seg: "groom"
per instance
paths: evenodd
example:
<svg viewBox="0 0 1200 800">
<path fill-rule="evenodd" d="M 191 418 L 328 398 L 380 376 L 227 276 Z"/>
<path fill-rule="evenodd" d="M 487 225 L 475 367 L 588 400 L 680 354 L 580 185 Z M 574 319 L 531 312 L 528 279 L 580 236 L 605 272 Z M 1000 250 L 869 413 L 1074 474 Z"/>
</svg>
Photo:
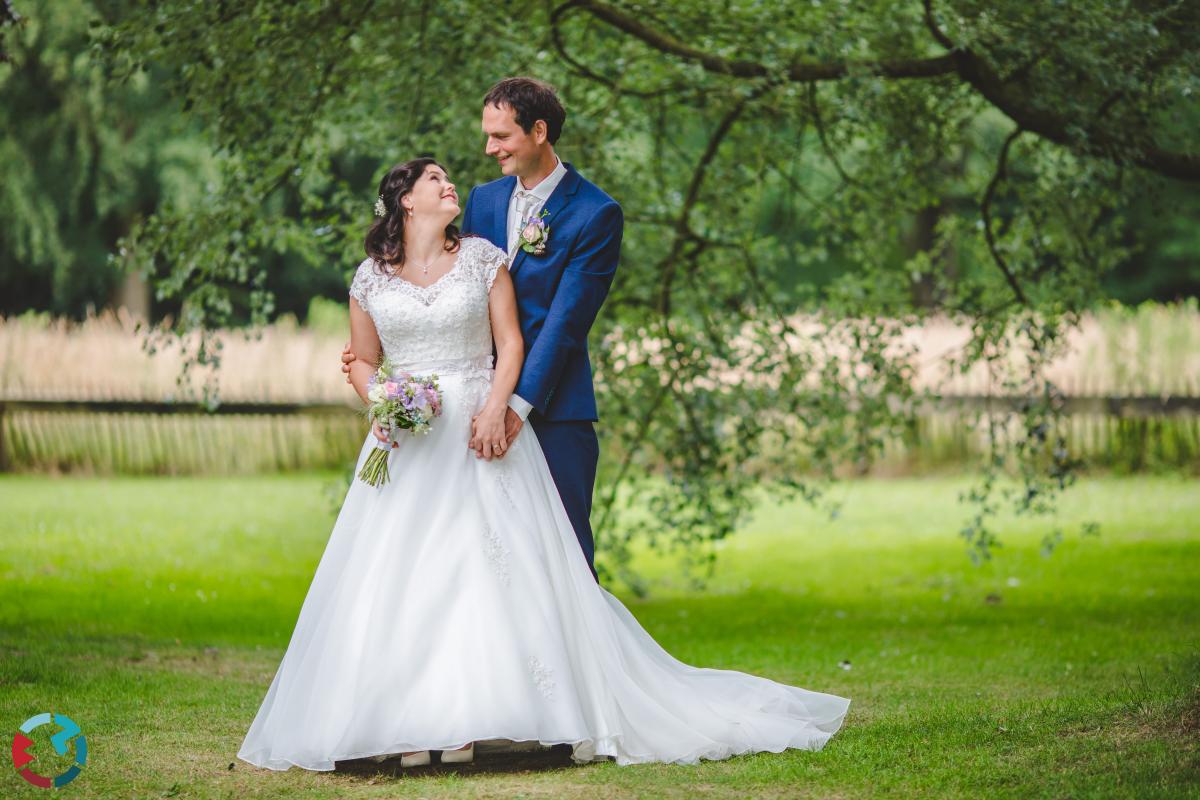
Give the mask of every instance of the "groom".
<svg viewBox="0 0 1200 800">
<path fill-rule="evenodd" d="M 558 158 L 554 148 L 567 115 L 552 87 L 533 78 L 515 77 L 499 81 L 483 100 L 482 128 L 486 138 L 485 154 L 496 159 L 504 177 L 475 188 L 468 197 L 461 232 L 479 235 L 508 252 L 526 355 L 506 416 L 506 434 L 510 445 L 527 420 L 533 427 L 578 540 L 595 578 L 593 533 L 589 521 L 599 450 L 594 424 L 597 414 L 587 343 L 588 333 L 614 279 L 623 231 L 623 211 L 613 199 Z M 347 345 L 343 358 L 345 373 L 354 357 Z M 549 231 L 544 241 L 539 241 L 539 228 Z"/>
</svg>

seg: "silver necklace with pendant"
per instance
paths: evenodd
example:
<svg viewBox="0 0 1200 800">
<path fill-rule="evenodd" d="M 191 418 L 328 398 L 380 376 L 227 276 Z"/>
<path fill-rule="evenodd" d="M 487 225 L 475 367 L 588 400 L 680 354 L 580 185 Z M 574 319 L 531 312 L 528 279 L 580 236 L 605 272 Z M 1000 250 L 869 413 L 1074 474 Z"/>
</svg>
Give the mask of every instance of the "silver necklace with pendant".
<svg viewBox="0 0 1200 800">
<path fill-rule="evenodd" d="M 414 261 L 413 264 L 421 268 L 423 275 L 428 275 L 429 267 L 433 265 L 442 255 L 444 253 L 439 253 L 435 258 L 426 264 L 422 265 Z M 404 263 L 401 268 L 401 272 L 411 262 L 406 256 Z"/>
</svg>

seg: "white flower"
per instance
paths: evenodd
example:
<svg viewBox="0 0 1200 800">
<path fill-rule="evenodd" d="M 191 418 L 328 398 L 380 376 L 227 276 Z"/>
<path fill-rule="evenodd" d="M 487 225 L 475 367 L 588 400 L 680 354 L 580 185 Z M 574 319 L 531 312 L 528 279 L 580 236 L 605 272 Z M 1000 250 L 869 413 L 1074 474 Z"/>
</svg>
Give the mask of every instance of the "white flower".
<svg viewBox="0 0 1200 800">
<path fill-rule="evenodd" d="M 386 207 L 381 194 L 377 199 L 374 208 L 375 216 L 386 216 Z"/>
<path fill-rule="evenodd" d="M 372 402 L 381 402 L 386 399 L 386 388 L 382 385 L 376 383 L 368 392 L 368 399 Z"/>
</svg>

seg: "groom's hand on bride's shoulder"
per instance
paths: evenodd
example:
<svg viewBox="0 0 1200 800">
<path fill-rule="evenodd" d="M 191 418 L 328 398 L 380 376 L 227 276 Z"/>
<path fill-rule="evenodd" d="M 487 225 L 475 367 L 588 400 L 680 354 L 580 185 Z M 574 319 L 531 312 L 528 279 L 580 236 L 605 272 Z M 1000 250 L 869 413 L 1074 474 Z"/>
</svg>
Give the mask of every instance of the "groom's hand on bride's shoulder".
<svg viewBox="0 0 1200 800">
<path fill-rule="evenodd" d="M 355 360 L 355 356 L 351 349 L 351 343 L 347 342 L 343 351 L 341 359 L 343 363 L 341 368 L 346 377 L 346 382 L 351 384 L 350 367 L 351 363 Z"/>
</svg>

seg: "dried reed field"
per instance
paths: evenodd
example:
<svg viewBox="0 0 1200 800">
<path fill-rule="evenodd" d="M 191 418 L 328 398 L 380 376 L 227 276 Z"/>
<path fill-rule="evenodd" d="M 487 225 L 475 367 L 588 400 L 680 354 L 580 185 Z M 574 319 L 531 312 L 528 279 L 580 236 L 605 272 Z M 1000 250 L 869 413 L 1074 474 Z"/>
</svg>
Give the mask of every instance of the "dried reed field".
<svg viewBox="0 0 1200 800">
<path fill-rule="evenodd" d="M 310 313 L 311 325 L 299 325 L 290 314 L 257 331 L 221 331 L 221 365 L 207 374 L 193 369 L 181 383 L 182 354 L 177 344 L 146 346 L 147 330 L 125 312 L 106 311 L 78 323 L 32 314 L 0 320 L 0 403 L 8 403 L 0 415 L 1 464 L 8 470 L 148 474 L 221 474 L 343 467 L 356 456 L 365 432 L 358 399 L 339 369 L 339 354 L 348 337 L 343 306 L 319 299 Z M 1200 311 L 1195 303 L 1105 310 L 1086 318 L 1071 337 L 1065 354 L 1051 365 L 1047 375 L 1067 397 L 1113 400 L 1132 398 L 1197 398 L 1200 394 Z M 1068 435 L 1077 450 L 1099 465 L 1131 470 L 1161 467 L 1194 468 L 1200 456 L 1200 429 L 1194 412 L 1130 417 L 1106 412 L 1073 414 Z M 917 386 L 947 397 L 981 397 L 998 391 L 981 367 L 959 375 L 948 370 L 948 357 L 960 349 L 970 331 L 945 319 L 937 319 L 904 330 L 901 341 L 912 348 Z M 983 447 L 978 434 L 970 429 L 961 413 L 931 410 L 921 416 L 909 440 L 896 443 L 878 469 L 912 472 L 960 463 Z M 137 405 L 195 403 L 205 379 L 216 379 L 222 403 L 264 404 L 256 413 L 184 413 Z M 595 345 L 654 357 L 653 347 L 613 338 Z M 132 404 L 119 410 L 73 409 L 61 403 L 101 401 Z M 816 335 L 816 321 L 799 317 L 794 323 L 802 335 Z M 274 409 L 273 404 L 296 404 L 299 409 Z M 736 381 L 744 376 L 726 373 L 725 379 Z"/>
<path fill-rule="evenodd" d="M 177 401 L 189 397 L 177 383 L 182 359 L 178 346 L 169 346 L 150 355 L 143 347 L 144 332 L 135 331 L 138 322 L 123 310 L 103 312 L 78 323 L 36 315 L 0 319 L 0 399 Z M 1069 353 L 1055 362 L 1047 375 L 1065 394 L 1083 396 L 1200 396 L 1200 308 L 1194 303 L 1174 306 L 1147 305 L 1133 311 L 1111 310 L 1089 316 L 1069 339 Z M 254 333 L 224 330 L 217 335 L 222 344 L 222 364 L 214 371 L 224 402 L 339 404 L 355 407 L 358 401 L 339 369 L 339 353 L 348 339 L 348 322 L 338 333 L 335 322 L 325 321 L 319 329 L 299 325 L 288 315 Z M 963 326 L 938 318 L 904 333 L 903 342 L 916 348 L 917 385 L 949 395 L 987 394 L 987 375 L 979 367 L 964 375 L 946 375 L 946 356 L 958 350 L 970 334 Z M 194 372 L 185 386 L 197 392 L 202 374 Z M 797 329 L 816 331 L 812 323 L 797 318 Z M 619 345 L 611 340 L 597 347 Z"/>
</svg>

